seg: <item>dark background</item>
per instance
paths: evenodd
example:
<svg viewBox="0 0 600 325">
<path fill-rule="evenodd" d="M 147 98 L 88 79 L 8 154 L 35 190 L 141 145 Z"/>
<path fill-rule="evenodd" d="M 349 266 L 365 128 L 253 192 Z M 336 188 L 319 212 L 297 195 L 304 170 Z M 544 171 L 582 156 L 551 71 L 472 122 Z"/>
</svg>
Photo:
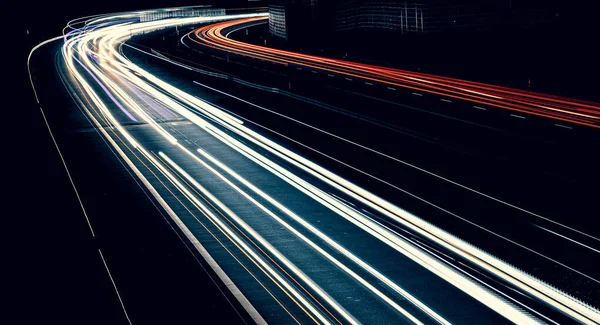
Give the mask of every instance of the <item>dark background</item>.
<svg viewBox="0 0 600 325">
<path fill-rule="evenodd" d="M 9 275 L 4 278 L 9 307 L 18 323 L 26 323 L 33 319 L 54 320 L 70 323 L 77 318 L 83 323 L 116 323 L 124 320 L 120 314 L 120 308 L 106 274 L 96 255 L 99 242 L 90 238 L 88 229 L 59 157 L 46 129 L 29 83 L 26 65 L 27 56 L 31 48 L 43 40 L 60 35 L 62 29 L 69 19 L 93 14 L 142 9 L 203 4 L 189 1 L 93 1 L 81 2 L 68 0 L 59 2 L 13 3 L 5 10 L 10 26 L 6 33 L 16 38 L 16 50 L 5 40 L 3 55 L 15 56 L 10 60 L 4 60 L 6 67 L 4 81 L 9 91 L 5 96 L 5 110 L 9 112 L 3 124 L 9 126 L 6 139 L 7 148 L 3 158 L 9 164 L 4 169 L 9 183 L 4 182 L 3 228 L 9 233 L 4 255 L 9 257 L 2 264 Z M 598 12 L 594 1 L 545 1 L 540 3 L 557 12 L 559 18 L 550 26 L 539 32 L 545 36 L 539 40 L 545 51 L 556 51 L 551 60 L 558 74 L 568 72 L 569 76 L 580 76 L 577 81 L 592 93 L 599 87 L 595 77 L 599 66 L 596 61 L 600 54 L 598 47 Z M 176 246 L 171 229 L 157 223 L 148 236 L 165 236 Z M 207 323 L 222 310 L 217 307 L 204 309 L 197 305 L 188 308 L 200 308 Z M 236 0 L 215 2 L 214 7 L 245 7 L 248 2 Z M 185 260 L 185 251 L 174 252 Z M 530 60 L 546 60 L 538 55 Z M 199 295 L 209 295 L 207 291 L 197 291 Z M 169 288 L 157 288 L 169 293 Z M 102 180 L 108 185 L 112 180 Z"/>
</svg>

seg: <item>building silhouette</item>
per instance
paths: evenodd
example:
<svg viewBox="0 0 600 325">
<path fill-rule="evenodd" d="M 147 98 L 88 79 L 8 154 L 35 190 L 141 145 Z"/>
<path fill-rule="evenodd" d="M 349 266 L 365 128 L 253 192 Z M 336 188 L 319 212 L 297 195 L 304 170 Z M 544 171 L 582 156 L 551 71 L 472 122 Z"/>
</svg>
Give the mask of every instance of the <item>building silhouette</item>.
<svg viewBox="0 0 600 325">
<path fill-rule="evenodd" d="M 408 34 L 459 33 L 503 29 L 522 22 L 531 22 L 532 19 L 542 21 L 548 18 L 542 13 L 530 10 L 525 12 L 513 10 L 513 0 L 455 0 L 451 1 L 439 0 L 400 1 L 395 0 L 272 0 L 269 4 L 269 28 L 272 36 L 292 41 L 313 40 L 325 37 L 335 37 L 335 33 L 389 33 Z"/>
</svg>

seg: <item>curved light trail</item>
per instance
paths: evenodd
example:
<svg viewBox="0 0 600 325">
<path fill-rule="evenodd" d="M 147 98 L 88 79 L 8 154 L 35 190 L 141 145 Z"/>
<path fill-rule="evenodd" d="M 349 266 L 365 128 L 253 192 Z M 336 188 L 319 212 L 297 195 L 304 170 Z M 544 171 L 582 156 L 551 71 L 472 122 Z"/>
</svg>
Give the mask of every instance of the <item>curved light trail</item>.
<svg viewBox="0 0 600 325">
<path fill-rule="evenodd" d="M 596 125 L 596 106 L 484 85 L 339 61 L 274 51 L 268 54 L 258 47 L 237 44 L 219 34 L 225 27 L 264 18 L 264 13 L 209 17 L 171 18 L 146 22 L 137 19 L 143 12 L 97 16 L 70 22 L 63 37 L 62 57 L 66 72 L 63 77 L 68 90 L 92 123 L 181 229 L 257 323 L 266 323 L 269 309 L 281 307 L 292 323 L 353 324 L 387 321 L 415 324 L 452 324 L 454 316 L 442 313 L 435 297 L 435 290 L 454 290 L 464 296 L 463 301 L 517 324 L 537 324 L 552 321 L 524 304 L 499 293 L 488 284 L 412 239 L 379 223 L 351 203 L 359 203 L 373 213 L 386 217 L 450 254 L 468 262 L 523 294 L 581 323 L 600 323 L 600 311 L 531 276 L 318 165 L 246 126 L 242 120 L 171 84 L 130 61 L 123 53 L 123 46 L 131 37 L 171 27 L 237 19 L 201 28 L 197 34 L 203 41 L 221 49 L 265 58 L 287 64 L 292 62 L 397 85 L 490 104 L 502 101 L 507 108 L 529 111 L 592 126 Z M 341 234 L 332 230 L 340 224 L 366 243 L 397 253 L 396 259 L 428 274 L 432 286 L 415 292 L 402 287 L 398 274 L 365 251 L 352 250 Z M 279 193 L 260 182 L 264 177 L 279 183 L 286 193 Z M 289 208 L 288 194 L 310 208 Z M 318 218 L 336 221 L 335 225 L 323 226 Z M 311 214 L 309 209 L 319 210 L 322 216 Z M 358 295 L 361 299 L 350 300 L 348 295 Z M 266 298 L 274 300 L 265 306 Z"/>
<path fill-rule="evenodd" d="M 229 33 L 224 34 L 224 29 L 245 28 L 247 24 L 264 21 L 266 17 L 255 17 L 217 23 L 202 27 L 187 35 L 191 41 L 220 50 L 285 65 L 296 65 L 376 82 L 396 87 L 401 87 L 425 93 L 435 94 L 448 98 L 455 98 L 482 105 L 490 106 L 554 119 L 566 122 L 600 128 L 600 104 L 572 99 L 475 82 L 365 64 L 298 53 L 245 43 L 228 38 Z"/>
</svg>

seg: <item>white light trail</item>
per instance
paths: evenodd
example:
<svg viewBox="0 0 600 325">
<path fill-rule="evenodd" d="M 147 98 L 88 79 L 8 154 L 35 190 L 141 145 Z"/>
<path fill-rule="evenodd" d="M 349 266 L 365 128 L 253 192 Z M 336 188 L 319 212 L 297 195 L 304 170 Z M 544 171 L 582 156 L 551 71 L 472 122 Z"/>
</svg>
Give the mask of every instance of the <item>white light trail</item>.
<svg viewBox="0 0 600 325">
<path fill-rule="evenodd" d="M 358 267 L 383 283 L 438 323 L 445 324 L 450 323 L 412 294 L 407 292 L 362 259 L 338 243 L 204 150 L 197 150 L 204 160 L 191 152 L 141 107 L 130 85 L 152 97 L 242 155 L 283 180 L 299 191 L 377 239 L 396 250 L 509 320 L 521 324 L 537 324 L 541 321 L 479 283 L 461 274 L 438 258 L 348 205 L 308 181 L 303 175 L 308 175 L 338 192 L 422 236 L 528 294 L 583 323 L 600 322 L 600 313 L 596 310 L 437 227 L 413 215 L 250 129 L 240 119 L 165 82 L 125 58 L 120 51 L 122 44 L 132 36 L 167 27 L 242 17 L 257 17 L 265 14 L 207 17 L 175 18 L 135 23 L 129 21 L 135 14 L 125 13 L 118 15 L 107 15 L 89 19 L 79 31 L 70 25 L 78 21 L 68 23 L 72 33 L 59 37 L 65 40 L 62 51 L 66 66 L 90 107 L 114 129 L 112 135 L 103 129 L 90 110 L 86 110 L 119 154 L 131 162 L 125 152 L 112 137 L 122 137 L 145 159 L 165 176 L 180 192 L 303 310 L 317 323 L 330 324 L 331 318 L 325 315 L 325 307 L 320 308 L 294 285 L 244 239 L 209 208 L 201 202 L 193 191 L 197 190 L 221 211 L 227 218 L 232 220 L 294 274 L 294 278 L 303 282 L 347 322 L 360 323 L 357 319 L 327 292 L 240 217 L 163 152 L 158 152 L 165 164 L 155 157 L 121 124 L 88 81 L 89 77 L 81 72 L 82 68 L 93 78 L 98 80 L 116 100 L 141 119 L 173 149 L 183 151 L 321 255 L 380 299 L 415 324 L 421 324 L 420 320 L 358 274 L 348 265 L 344 264 L 255 199 L 254 194 L 262 198 L 353 262 Z M 246 299 L 238 298 L 258 322 L 264 322 Z M 283 167 L 276 160 L 285 162 L 302 171 L 302 176 Z M 247 187 L 253 194 L 246 192 L 232 182 L 225 174 Z M 194 188 L 188 188 L 169 168 L 174 170 Z M 160 202 L 170 215 L 175 214 L 160 197 Z M 274 158 L 269 158 L 252 148 L 259 148 Z M 152 185 L 137 172 L 147 187 Z M 226 174 L 221 173 L 205 161 L 212 163 Z M 92 54 L 99 62 L 94 62 L 88 54 Z M 160 196 L 154 189 L 153 195 Z"/>
</svg>

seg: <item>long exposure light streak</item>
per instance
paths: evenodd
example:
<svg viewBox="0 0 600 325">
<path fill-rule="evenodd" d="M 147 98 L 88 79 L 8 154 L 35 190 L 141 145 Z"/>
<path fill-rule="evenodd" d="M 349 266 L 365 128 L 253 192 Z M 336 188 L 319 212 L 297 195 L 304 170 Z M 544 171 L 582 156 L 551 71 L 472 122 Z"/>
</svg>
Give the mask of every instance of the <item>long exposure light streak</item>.
<svg viewBox="0 0 600 325">
<path fill-rule="evenodd" d="M 263 16 L 223 22 L 202 27 L 187 35 L 189 40 L 215 49 L 285 65 L 297 65 L 381 83 L 388 85 L 464 100 L 478 104 L 486 105 L 551 118 L 562 121 L 600 128 L 600 104 L 504 87 L 414 72 L 310 55 L 260 46 L 233 40 L 227 37 L 231 32 L 223 34 L 224 30 L 234 28 L 241 29 L 265 20 Z"/>
<path fill-rule="evenodd" d="M 168 27 L 197 24 L 229 19 L 262 20 L 265 14 L 252 14 L 210 17 L 174 18 L 145 22 L 134 22 L 135 14 L 123 13 L 69 23 L 62 50 L 65 65 L 76 86 L 71 88 L 79 98 L 85 98 L 85 111 L 111 145 L 154 196 L 205 258 L 217 272 L 257 323 L 266 322 L 203 247 L 170 205 L 136 166 L 136 159 L 155 170 L 216 229 L 310 319 L 318 324 L 349 323 L 358 324 L 362 320 L 310 276 L 246 221 L 244 216 L 227 205 L 198 180 L 178 160 L 185 158 L 206 170 L 323 258 L 410 323 L 421 324 L 427 320 L 442 324 L 450 324 L 446 317 L 433 309 L 416 294 L 405 290 L 386 274 L 372 266 L 360 254 L 350 251 L 323 230 L 284 205 L 202 148 L 188 148 L 179 134 L 171 133 L 168 124 L 160 123 L 144 107 L 153 106 L 138 94 L 144 93 L 179 116 L 249 161 L 262 168 L 372 237 L 390 247 L 510 321 L 520 324 L 537 324 L 543 321 L 471 278 L 459 272 L 429 250 L 407 239 L 359 211 L 348 199 L 367 207 L 478 267 L 522 292 L 582 323 L 600 323 L 600 313 L 595 309 L 477 248 L 282 146 L 248 127 L 238 118 L 164 81 L 130 61 L 121 52 L 122 45 L 133 36 Z M 397 86 L 400 79 L 411 88 L 427 91 L 421 84 L 436 84 L 435 92 L 444 91 L 457 98 L 458 92 L 471 94 L 469 98 L 486 103 L 509 98 L 510 109 L 549 109 L 561 114 L 542 113 L 595 126 L 594 105 L 515 92 L 467 82 L 453 83 L 447 78 L 436 79 L 425 75 L 398 76 L 398 71 L 361 65 L 361 69 L 384 76 Z M 161 141 L 162 151 L 151 149 L 123 124 L 117 113 L 126 115 L 131 114 Z M 305 64 L 313 64 L 325 70 L 324 62 L 335 65 L 346 73 L 357 67 L 336 60 L 313 62 L 309 57 L 299 56 Z M 197 33 L 217 37 L 222 29 L 232 23 L 220 23 L 213 27 L 202 27 Z M 380 282 L 415 308 L 408 309 L 383 291 Z M 113 103 L 102 100 L 98 89 L 105 91 Z M 325 192 L 324 187 L 334 190 L 347 199 Z M 301 229 L 286 221 L 283 216 L 301 225 Z M 319 185 L 311 183 L 304 175 L 316 179 Z M 128 112 L 110 109 L 115 104 Z M 351 263 L 343 263 L 337 255 L 347 258 Z M 355 76 L 365 77 L 363 73 L 351 72 Z M 128 152 L 137 152 L 134 159 Z"/>
</svg>

